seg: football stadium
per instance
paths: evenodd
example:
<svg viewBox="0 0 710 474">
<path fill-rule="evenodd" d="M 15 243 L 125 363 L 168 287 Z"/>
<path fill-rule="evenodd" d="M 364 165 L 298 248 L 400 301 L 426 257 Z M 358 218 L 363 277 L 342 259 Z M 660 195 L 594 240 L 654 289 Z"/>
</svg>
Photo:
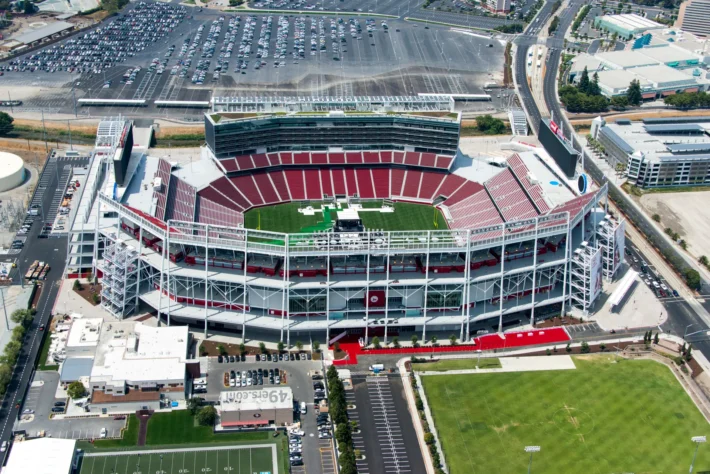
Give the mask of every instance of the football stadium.
<svg viewBox="0 0 710 474">
<path fill-rule="evenodd" d="M 121 318 L 143 311 L 155 311 L 166 324 L 185 324 L 260 339 L 328 340 L 344 334 L 367 338 L 416 333 L 419 337 L 456 333 L 463 340 L 483 329 L 493 331 L 553 316 L 571 305 L 591 311 L 605 281 L 611 281 L 623 257 L 624 224 L 606 212 L 606 187 L 579 190 L 578 180 L 566 177 L 543 148 L 517 143 L 507 157 L 471 158 L 459 152 L 460 114 L 394 110 L 385 112 L 347 112 L 241 114 L 212 112 L 205 115 L 206 143 L 199 158 L 181 162 L 150 156 L 150 132 L 123 118 L 106 119 L 100 126 L 95 151 L 71 231 L 68 270 L 69 276 L 92 272 L 102 278 L 102 307 Z"/>
</svg>

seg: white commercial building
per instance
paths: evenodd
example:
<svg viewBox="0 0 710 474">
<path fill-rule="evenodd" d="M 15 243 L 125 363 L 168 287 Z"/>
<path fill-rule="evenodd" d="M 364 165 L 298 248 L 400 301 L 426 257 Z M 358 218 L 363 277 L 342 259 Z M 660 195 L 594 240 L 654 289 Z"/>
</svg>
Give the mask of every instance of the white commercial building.
<svg viewBox="0 0 710 474">
<path fill-rule="evenodd" d="M 707 37 L 710 33 L 710 0 L 689 0 L 681 4 L 677 20 L 675 26 L 698 36 Z"/>
<path fill-rule="evenodd" d="M 220 393 L 220 425 L 224 428 L 232 428 L 250 426 L 261 426 L 274 424 L 280 426 L 293 423 L 294 403 L 292 388 L 284 386 L 285 387 L 265 387 L 260 389 L 248 390 L 224 391 Z"/>
<path fill-rule="evenodd" d="M 2 474 L 70 474 L 73 468 L 76 440 L 70 439 L 41 438 L 37 439 L 15 442 L 12 446 L 6 465 L 2 470 Z"/>
<path fill-rule="evenodd" d="M 159 328 L 132 322 L 106 323 L 102 326 L 100 341 L 95 354 L 95 360 L 90 379 L 91 389 L 116 396 L 123 395 L 132 390 L 141 391 L 159 391 L 167 388 L 171 391 L 183 390 L 186 376 L 186 361 L 189 344 L 188 326 L 163 327 Z"/>
</svg>

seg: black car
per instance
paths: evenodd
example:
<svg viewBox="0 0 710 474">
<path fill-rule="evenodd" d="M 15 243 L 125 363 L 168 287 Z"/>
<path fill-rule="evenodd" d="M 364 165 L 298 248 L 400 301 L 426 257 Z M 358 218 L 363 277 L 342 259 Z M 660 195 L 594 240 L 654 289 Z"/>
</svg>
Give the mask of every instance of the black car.
<svg viewBox="0 0 710 474">
<path fill-rule="evenodd" d="M 302 459 L 298 459 L 296 460 L 292 460 L 291 462 L 291 466 L 301 466 L 303 465 L 303 461 Z"/>
<path fill-rule="evenodd" d="M 229 356 L 230 362 L 233 363 L 235 362 L 235 356 Z"/>
<path fill-rule="evenodd" d="M 53 407 L 51 411 L 54 413 L 63 413 L 65 411 L 65 407 Z"/>
<path fill-rule="evenodd" d="M 324 384 L 321 382 L 315 382 L 313 385 L 314 389 L 317 390 L 324 390 Z"/>
<path fill-rule="evenodd" d="M 291 361 L 295 361 L 295 356 L 294 354 L 290 354 L 290 359 Z"/>
<path fill-rule="evenodd" d="M 258 368 L 257 372 L 258 376 L 262 376 L 263 374 L 263 370 L 262 368 Z"/>
<path fill-rule="evenodd" d="M 312 355 L 311 353 L 308 353 L 306 354 L 307 360 L 312 360 Z"/>
<path fill-rule="evenodd" d="M 223 363 L 223 357 L 220 355 L 219 354 L 217 361 L 218 359 L 218 363 Z"/>
<path fill-rule="evenodd" d="M 55 408 L 56 407 L 62 407 L 66 406 L 66 402 L 64 401 L 58 401 L 54 403 Z"/>
<path fill-rule="evenodd" d="M 272 356 L 271 354 L 267 354 L 267 361 L 271 362 L 272 360 Z"/>
<path fill-rule="evenodd" d="M 283 361 L 283 354 L 279 354 L 278 359 L 279 361 Z"/>
</svg>

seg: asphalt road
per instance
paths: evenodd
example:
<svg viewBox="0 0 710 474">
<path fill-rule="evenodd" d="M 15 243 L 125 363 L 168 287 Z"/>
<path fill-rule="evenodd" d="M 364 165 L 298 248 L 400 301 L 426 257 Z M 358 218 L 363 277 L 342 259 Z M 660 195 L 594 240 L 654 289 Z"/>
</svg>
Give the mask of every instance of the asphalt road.
<svg viewBox="0 0 710 474">
<path fill-rule="evenodd" d="M 58 294 L 66 258 L 67 242 L 66 237 L 46 239 L 39 239 L 38 235 L 43 223 L 38 218 L 31 229 L 25 246 L 19 256 L 20 271 L 24 271 L 35 259 L 49 263 L 51 269 L 42 285 L 41 292 L 35 317 L 28 330 L 10 384 L 0 407 L 0 441 L 10 440 L 13 426 L 23 408 L 23 404 L 34 369 L 44 333 L 38 329 L 40 325 L 48 325 L 55 300 Z M 49 160 L 44 170 L 47 185 L 42 197 L 42 205 L 45 213 L 51 206 L 59 175 Z M 81 166 L 88 163 L 88 159 L 72 161 L 75 166 Z M 22 278 L 22 274 L 18 272 L 18 277 Z M 37 193 L 42 191 L 38 186 Z"/>
</svg>

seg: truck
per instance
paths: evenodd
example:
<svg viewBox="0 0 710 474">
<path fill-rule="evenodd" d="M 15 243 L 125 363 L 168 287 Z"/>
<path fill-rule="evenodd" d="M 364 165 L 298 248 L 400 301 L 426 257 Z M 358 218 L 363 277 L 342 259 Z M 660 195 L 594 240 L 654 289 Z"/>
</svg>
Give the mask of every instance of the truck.
<svg viewBox="0 0 710 474">
<path fill-rule="evenodd" d="M 382 364 L 374 364 L 370 366 L 369 365 L 369 370 L 377 374 L 378 373 L 384 370 L 384 365 Z"/>
</svg>

